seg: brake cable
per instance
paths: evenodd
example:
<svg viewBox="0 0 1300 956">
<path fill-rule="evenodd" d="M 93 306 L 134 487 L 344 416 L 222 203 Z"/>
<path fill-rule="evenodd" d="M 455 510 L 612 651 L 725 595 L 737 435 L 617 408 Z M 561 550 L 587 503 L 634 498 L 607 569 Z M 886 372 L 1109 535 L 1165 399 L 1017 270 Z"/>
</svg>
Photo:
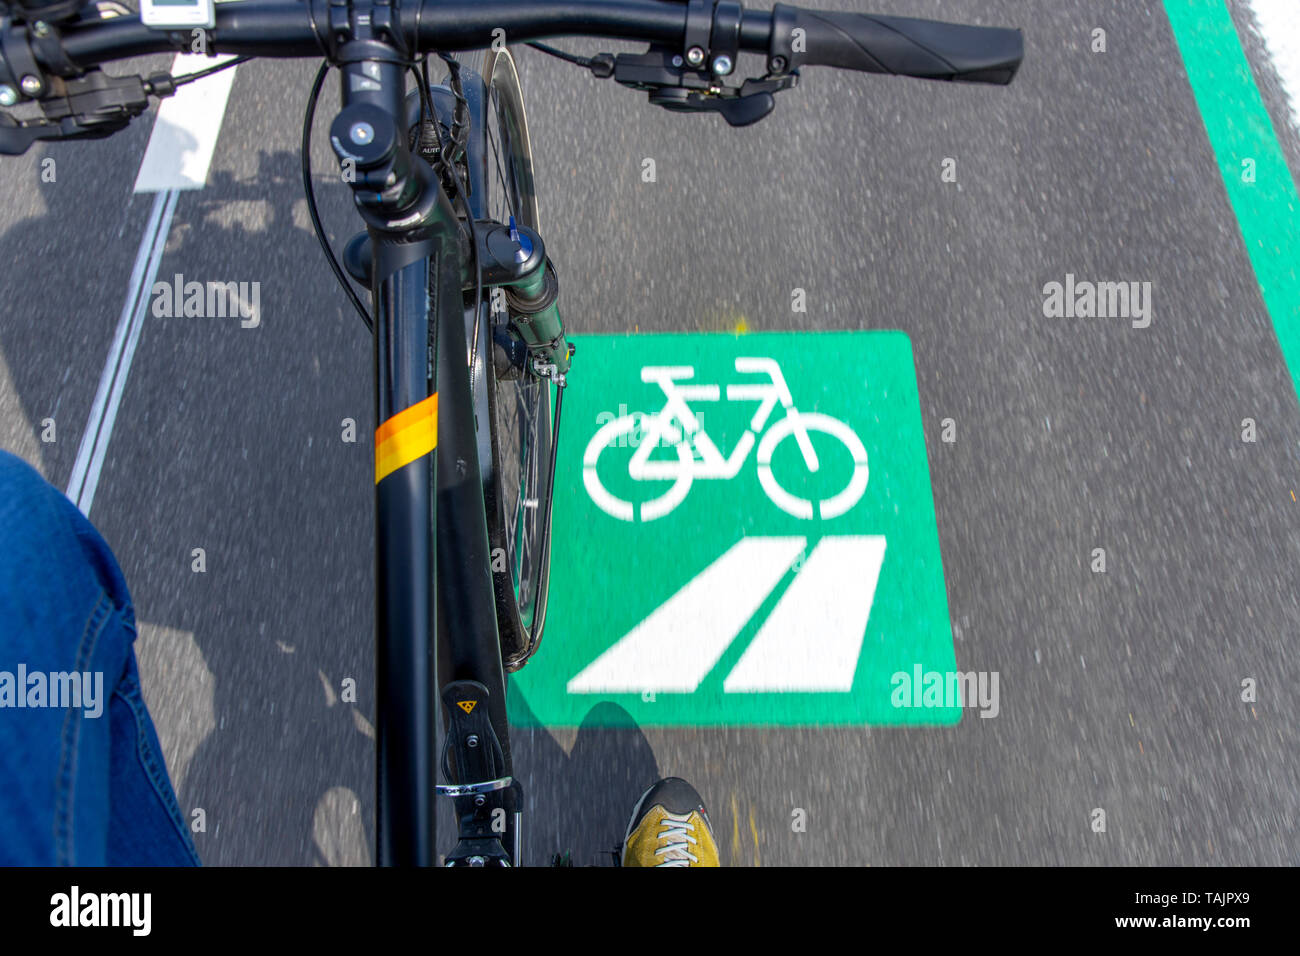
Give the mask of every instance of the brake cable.
<svg viewBox="0 0 1300 956">
<path fill-rule="evenodd" d="M 438 55 L 447 63 L 451 89 L 456 102 L 449 134 L 454 145 L 450 153 L 444 152 L 443 163 L 454 184 L 464 210 L 469 231 L 475 280 L 474 320 L 469 359 L 470 388 L 473 395 L 480 328 L 482 298 L 482 274 L 479 256 L 477 224 L 468 200 L 468 192 L 456 164 L 467 147 L 469 131 L 469 110 L 460 75 L 460 62 L 453 56 L 439 50 Z M 422 103 L 427 103 L 436 128 L 437 122 L 427 90 L 422 84 Z M 427 77 L 427 53 L 423 67 Z"/>
<path fill-rule="evenodd" d="M 592 68 L 592 58 L 584 57 L 566 52 L 542 43 L 534 41 L 527 41 L 526 45 L 549 55 L 588 69 Z"/>
<path fill-rule="evenodd" d="M 301 147 L 301 167 L 308 210 L 316 237 L 336 278 L 356 309 L 367 329 L 373 334 L 374 326 L 372 317 L 347 279 L 330 246 L 319 215 L 311 176 L 310 153 L 312 128 L 316 107 L 325 78 L 331 66 L 326 60 L 320 67 L 309 95 L 303 123 Z"/>
<path fill-rule="evenodd" d="M 178 87 L 223 70 L 228 69 L 251 60 L 252 56 L 240 56 L 211 67 L 205 68 L 196 72 L 183 75 L 174 79 L 173 86 Z"/>
</svg>

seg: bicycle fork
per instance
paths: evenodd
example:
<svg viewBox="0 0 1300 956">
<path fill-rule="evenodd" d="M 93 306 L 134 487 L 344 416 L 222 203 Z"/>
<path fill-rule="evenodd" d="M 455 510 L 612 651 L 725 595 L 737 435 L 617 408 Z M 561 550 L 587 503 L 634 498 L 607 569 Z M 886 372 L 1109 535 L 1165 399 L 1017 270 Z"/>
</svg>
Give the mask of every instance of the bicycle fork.
<svg viewBox="0 0 1300 956">
<path fill-rule="evenodd" d="M 438 543 L 440 575 L 438 592 L 450 620 L 492 622 L 491 661 L 484 657 L 488 643 L 480 638 L 471 643 L 479 658 L 461 663 L 459 635 L 450 632 L 454 679 L 442 688 L 448 730 L 442 759 L 443 777 L 456 782 L 436 786 L 437 793 L 455 798 L 460 840 L 446 860 L 446 866 L 521 865 L 523 792 L 520 782 L 512 777 L 502 669 L 504 656 L 495 624 L 495 603 L 455 610 L 468 593 L 481 600 L 484 590 L 458 578 L 459 569 L 471 571 L 490 567 L 485 517 L 474 529 L 473 541 L 461 543 L 456 535 L 442 534 Z M 537 233 L 517 226 L 512 217 L 509 224 L 478 223 L 476 231 L 478 277 L 467 274 L 460 292 L 470 295 L 479 281 L 487 288 L 503 288 L 513 323 L 523 341 L 522 355 L 512 355 L 501 342 L 503 356 L 510 365 L 528 364 L 532 373 L 558 384 L 548 488 L 553 488 L 561 402 L 573 349 L 566 341 L 558 309 L 558 280 Z M 477 462 L 457 461 L 455 473 L 439 470 L 439 514 L 463 513 L 466 507 L 483 516 L 483 497 Z M 458 367 L 440 366 L 440 373 L 462 382 L 467 408 L 472 400 L 465 366 L 453 362 Z M 465 506 L 443 499 L 454 486 L 474 485 Z M 550 495 L 542 523 L 542 551 L 549 547 Z M 491 673 L 492 689 L 471 675 Z M 534 623 L 532 646 L 539 640 L 543 620 Z M 486 374 L 497 374 L 495 349 Z M 464 437 L 467 446 L 473 448 L 473 430 Z M 457 348 L 451 355 L 466 355 L 466 348 Z"/>
</svg>

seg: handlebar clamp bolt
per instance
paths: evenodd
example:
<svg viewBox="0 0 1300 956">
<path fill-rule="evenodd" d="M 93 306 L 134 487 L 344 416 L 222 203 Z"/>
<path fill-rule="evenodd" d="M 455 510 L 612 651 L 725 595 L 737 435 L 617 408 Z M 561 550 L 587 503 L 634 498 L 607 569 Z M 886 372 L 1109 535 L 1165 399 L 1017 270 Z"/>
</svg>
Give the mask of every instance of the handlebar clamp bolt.
<svg viewBox="0 0 1300 956">
<path fill-rule="evenodd" d="M 687 51 L 686 58 L 687 62 L 693 67 L 697 68 L 704 62 L 705 53 L 702 48 L 696 46 L 691 48 Z"/>
<path fill-rule="evenodd" d="M 36 97 L 43 91 L 43 84 L 39 76 L 28 74 L 21 78 L 20 85 L 23 93 L 30 97 Z"/>
<path fill-rule="evenodd" d="M 18 95 L 16 90 L 12 87 L 8 85 L 0 84 L 0 106 L 8 107 L 13 106 L 18 102 Z"/>
<path fill-rule="evenodd" d="M 773 56 L 769 62 L 769 70 L 773 73 L 782 73 L 785 71 L 787 64 L 785 57 L 781 56 Z"/>
<path fill-rule="evenodd" d="M 684 62 L 682 57 L 679 55 L 673 55 L 671 62 L 674 68 L 681 68 Z"/>
<path fill-rule="evenodd" d="M 713 62 L 713 72 L 717 75 L 722 76 L 730 74 L 734 66 L 733 62 L 730 56 L 723 54 L 715 58 Z"/>
<path fill-rule="evenodd" d="M 374 129 L 369 123 L 361 122 L 353 125 L 349 131 L 349 135 L 353 143 L 360 145 L 367 145 L 374 139 Z"/>
</svg>

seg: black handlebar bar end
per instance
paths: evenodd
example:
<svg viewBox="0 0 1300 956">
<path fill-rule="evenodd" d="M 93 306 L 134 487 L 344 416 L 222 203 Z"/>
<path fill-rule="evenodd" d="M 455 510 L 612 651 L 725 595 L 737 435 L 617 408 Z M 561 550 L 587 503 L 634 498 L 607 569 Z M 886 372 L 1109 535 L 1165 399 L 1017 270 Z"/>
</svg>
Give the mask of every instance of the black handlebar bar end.
<svg viewBox="0 0 1300 956">
<path fill-rule="evenodd" d="M 802 65 L 822 65 L 861 71 L 932 79 L 1005 85 L 1011 82 L 1022 61 L 1024 52 L 1023 33 L 1018 29 L 972 26 L 909 18 L 851 13 L 814 11 L 779 3 L 774 6 L 768 64 L 790 70 Z"/>
</svg>

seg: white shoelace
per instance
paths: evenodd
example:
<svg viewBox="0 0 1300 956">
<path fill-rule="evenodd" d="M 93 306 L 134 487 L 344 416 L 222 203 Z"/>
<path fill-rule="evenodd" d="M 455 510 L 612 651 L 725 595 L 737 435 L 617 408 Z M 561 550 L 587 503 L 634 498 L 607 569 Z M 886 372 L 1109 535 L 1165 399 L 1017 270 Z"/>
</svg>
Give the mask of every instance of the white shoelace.
<svg viewBox="0 0 1300 956">
<path fill-rule="evenodd" d="M 659 842 L 675 838 L 680 842 L 672 842 L 655 849 L 656 856 L 672 855 L 656 864 L 656 867 L 688 867 L 699 859 L 690 852 L 689 843 L 698 845 L 698 841 L 693 835 L 694 825 L 689 822 L 689 815 L 678 817 L 666 814 L 660 823 L 661 829 L 659 836 Z"/>
</svg>

